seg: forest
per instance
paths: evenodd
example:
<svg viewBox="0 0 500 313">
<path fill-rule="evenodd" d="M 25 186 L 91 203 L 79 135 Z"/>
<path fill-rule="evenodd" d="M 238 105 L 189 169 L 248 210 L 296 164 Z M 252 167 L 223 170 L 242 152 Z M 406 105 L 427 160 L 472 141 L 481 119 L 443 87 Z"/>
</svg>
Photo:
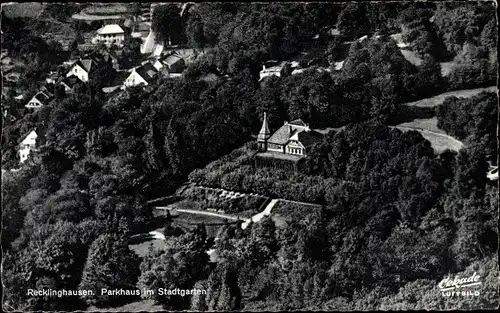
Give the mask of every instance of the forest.
<svg viewBox="0 0 500 313">
<path fill-rule="evenodd" d="M 101 75 L 95 75 L 72 94 L 55 99 L 54 104 L 2 124 L 2 180 L 2 229 L 4 308 L 8 310 L 84 310 L 91 306 L 101 308 L 142 300 L 138 297 L 28 297 L 26 289 L 198 288 L 207 290 L 207 296 L 179 297 L 154 295 L 153 299 L 167 310 L 338 310 L 491 308 L 498 307 L 498 186 L 487 180 L 488 163 L 496 154 L 497 94 L 485 93 L 469 99 L 449 98 L 434 111 L 441 129 L 465 143 L 465 149 L 435 154 L 429 142 L 416 131 L 403 132 L 389 127 L 402 113 L 402 104 L 451 90 L 495 85 L 497 76 L 495 8 L 488 2 L 446 3 L 372 3 L 336 5 L 325 3 L 198 3 L 188 13 L 176 19 L 178 7 L 166 5 L 153 16 L 153 27 L 158 33 L 158 40 L 174 41 L 208 51 L 188 67 L 182 79 L 159 78 L 151 89 L 131 88 L 105 96 Z M 153 249 L 141 259 L 127 247 L 131 236 L 149 231 L 158 223 L 147 201 L 174 193 L 185 181 L 319 204 L 322 209 L 309 211 L 278 228 L 270 217 L 243 230 L 227 225 L 220 230 L 214 247 L 220 255 L 217 264 L 210 263 L 206 250 L 211 249 L 205 228 L 168 235 L 164 249 Z M 342 131 L 332 131 L 308 153 L 297 173 L 254 168 L 252 156 L 256 149 L 253 136 L 258 133 L 265 111 L 272 129 L 299 117 L 317 128 L 346 126 Z M 290 60 L 313 45 L 324 50 L 319 65 L 338 57 L 341 42 L 355 41 L 346 48 L 344 65 L 340 71 L 318 71 L 316 65 L 300 74 L 258 81 L 262 62 L 271 59 Z M 45 66 L 33 66 L 33 72 L 51 67 L 51 43 L 29 44 L 15 32 L 21 20 L 2 20 L 2 42 L 10 42 L 8 49 L 27 55 Z M 482 277 L 482 297 L 470 299 L 443 298 L 436 285 L 447 275 L 468 275 L 476 270 Z M 39 150 L 17 171 L 19 141 L 35 127 L 40 137 Z M 399 31 L 424 61 L 419 67 L 407 61 L 390 35 Z M 326 27 L 337 27 L 342 38 L 312 39 Z M 440 63 L 453 60 L 455 64 L 448 76 L 442 77 Z M 34 74 L 21 80 L 27 86 L 36 85 L 40 75 Z M 215 82 L 201 79 L 208 73 L 216 75 Z M 364 35 L 370 36 L 362 42 L 354 40 Z"/>
</svg>

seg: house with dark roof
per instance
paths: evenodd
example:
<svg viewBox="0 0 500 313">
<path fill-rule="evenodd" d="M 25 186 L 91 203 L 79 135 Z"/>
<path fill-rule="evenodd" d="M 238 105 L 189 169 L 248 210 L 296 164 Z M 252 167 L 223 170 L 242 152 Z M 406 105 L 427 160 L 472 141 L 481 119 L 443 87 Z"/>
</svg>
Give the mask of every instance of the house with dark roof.
<svg viewBox="0 0 500 313">
<path fill-rule="evenodd" d="M 48 75 L 46 79 L 46 83 L 51 83 L 55 84 L 59 78 L 59 74 L 60 73 L 51 71 Z"/>
<path fill-rule="evenodd" d="M 74 87 L 80 82 L 80 79 L 76 76 L 72 75 L 72 76 L 62 78 L 58 80 L 57 86 L 62 86 L 64 89 L 65 93 L 71 93 L 74 91 Z"/>
<path fill-rule="evenodd" d="M 312 145 L 322 140 L 323 136 L 322 134 L 309 127 L 310 126 L 300 119 L 289 122 L 285 122 L 278 130 L 271 134 L 267 123 L 266 114 L 264 114 L 263 124 L 257 138 L 257 142 L 259 147 L 259 151 L 266 156 L 292 160 L 297 160 L 305 156 Z"/>
<path fill-rule="evenodd" d="M 121 53 L 117 50 L 110 49 L 103 52 L 103 61 L 106 62 L 110 63 L 115 70 L 119 70 L 120 69 L 120 65 Z"/>
<path fill-rule="evenodd" d="M 65 77 L 75 76 L 79 78 L 83 82 L 88 82 L 90 76 L 92 72 L 96 70 L 100 67 L 105 66 L 108 61 L 111 65 L 112 61 L 112 57 L 107 58 L 98 52 L 95 52 L 88 54 L 76 61 L 72 63 Z"/>
<path fill-rule="evenodd" d="M 158 71 L 166 71 L 169 73 L 181 73 L 185 69 L 186 65 L 185 61 L 183 57 L 175 53 L 172 54 L 163 56 L 160 58 L 153 64 Z"/>
<path fill-rule="evenodd" d="M 26 108 L 31 109 L 37 109 L 49 104 L 54 98 L 52 94 L 46 91 L 39 91 L 25 106 Z"/>
<path fill-rule="evenodd" d="M 66 75 L 66 77 L 75 76 L 79 78 L 82 82 L 88 82 L 91 71 L 95 69 L 98 65 L 96 60 L 95 59 L 90 57 L 86 57 L 79 60 L 73 63 L 70 68 Z"/>
<path fill-rule="evenodd" d="M 141 86 L 139 85 L 146 86 L 152 83 L 156 79 L 158 71 L 150 62 L 148 62 L 138 67 L 133 69 L 131 73 L 127 78 L 124 83 L 124 87 Z"/>
</svg>

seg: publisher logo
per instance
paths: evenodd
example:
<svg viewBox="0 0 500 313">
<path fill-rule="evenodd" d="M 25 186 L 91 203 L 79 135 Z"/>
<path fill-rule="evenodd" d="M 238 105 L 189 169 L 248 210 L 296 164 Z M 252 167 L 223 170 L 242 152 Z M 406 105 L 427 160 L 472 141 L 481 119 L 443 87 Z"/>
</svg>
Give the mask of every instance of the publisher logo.
<svg viewBox="0 0 500 313">
<path fill-rule="evenodd" d="M 454 279 L 447 277 L 442 280 L 438 285 L 443 296 L 447 297 L 460 296 L 479 296 L 480 292 L 479 288 L 482 283 L 480 280 L 480 277 L 475 271 L 471 276 L 467 277 L 461 277 L 457 275 Z"/>
</svg>

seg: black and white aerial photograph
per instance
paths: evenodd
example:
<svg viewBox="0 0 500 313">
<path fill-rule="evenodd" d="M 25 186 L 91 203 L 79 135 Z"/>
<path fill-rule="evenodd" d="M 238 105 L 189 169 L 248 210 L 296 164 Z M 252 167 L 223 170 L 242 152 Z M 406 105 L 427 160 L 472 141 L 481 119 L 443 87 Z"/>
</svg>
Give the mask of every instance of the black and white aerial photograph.
<svg viewBox="0 0 500 313">
<path fill-rule="evenodd" d="M 499 235 L 498 123 L 499 113 L 497 43 L 498 22 L 496 1 L 354 1 L 344 2 L 10 2 L 1 3 L 1 186 L 2 310 L 10 312 L 139 312 L 184 311 L 199 312 L 467 310 L 495 310 L 500 306 Z"/>
</svg>

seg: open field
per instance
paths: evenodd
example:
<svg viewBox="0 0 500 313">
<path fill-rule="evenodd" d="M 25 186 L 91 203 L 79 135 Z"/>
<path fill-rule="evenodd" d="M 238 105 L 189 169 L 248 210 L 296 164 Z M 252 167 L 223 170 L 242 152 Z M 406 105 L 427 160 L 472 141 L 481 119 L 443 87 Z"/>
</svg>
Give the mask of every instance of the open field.
<svg viewBox="0 0 500 313">
<path fill-rule="evenodd" d="M 394 126 L 403 131 L 415 130 L 420 132 L 424 138 L 430 142 L 436 154 L 440 154 L 446 150 L 459 151 L 463 147 L 463 143 L 457 140 L 452 137 L 442 133 L 437 133 L 429 130 L 423 129 L 405 127 L 399 126 Z"/>
<path fill-rule="evenodd" d="M 409 46 L 408 44 L 403 42 L 402 39 L 401 33 L 390 35 L 396 42 L 406 60 L 416 66 L 420 66 L 423 60 L 413 51 L 408 48 Z M 448 76 L 456 62 L 450 61 L 448 62 L 440 62 L 441 70 L 441 75 L 444 77 Z"/>
<path fill-rule="evenodd" d="M 401 127 L 429 130 L 430 131 L 441 134 L 445 134 L 447 133 L 443 130 L 437 127 L 437 119 L 438 118 L 434 117 L 432 118 L 416 119 L 410 122 L 402 123 L 396 126 Z"/>
<path fill-rule="evenodd" d="M 453 96 L 461 98 L 468 98 L 476 95 L 484 91 L 493 92 L 497 91 L 497 86 L 486 87 L 473 89 L 468 89 L 446 92 L 430 98 L 422 99 L 417 101 L 406 103 L 404 105 L 420 107 L 435 107 L 439 105 L 444 102 L 447 97 Z"/>
<path fill-rule="evenodd" d="M 131 244 L 129 246 L 130 250 L 136 253 L 138 256 L 143 257 L 147 255 L 148 253 L 149 247 L 152 245 L 154 249 L 164 247 L 165 243 L 165 240 L 159 239 L 151 239 L 153 240 L 148 240 L 143 242 Z M 163 228 L 159 228 L 155 231 L 163 232 Z"/>
</svg>

